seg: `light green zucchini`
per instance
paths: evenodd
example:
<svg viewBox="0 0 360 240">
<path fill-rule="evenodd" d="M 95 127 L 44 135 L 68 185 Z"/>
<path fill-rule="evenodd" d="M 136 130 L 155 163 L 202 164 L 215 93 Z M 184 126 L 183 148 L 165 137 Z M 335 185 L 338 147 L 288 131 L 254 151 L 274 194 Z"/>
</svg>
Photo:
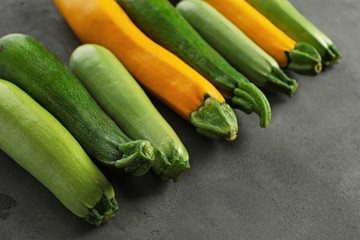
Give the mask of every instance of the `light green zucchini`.
<svg viewBox="0 0 360 240">
<path fill-rule="evenodd" d="M 66 207 L 76 215 L 83 218 L 92 224 L 99 225 L 114 217 L 114 213 L 118 208 L 113 188 L 104 176 L 93 163 L 79 144 L 69 132 L 49 113 L 23 91 L 15 85 L 7 81 L 0 79 L 0 148 L 20 165 L 35 177 L 59 199 Z"/>
<path fill-rule="evenodd" d="M 280 68 L 276 61 L 259 47 L 233 24 L 209 4 L 203 1 L 193 0 L 184 0 L 177 4 L 176 8 L 183 16 L 198 32 L 206 41 L 239 71 L 243 73 L 247 77 L 258 86 L 271 91 L 281 92 L 291 96 L 296 92 L 298 85 L 294 79 L 290 79 Z"/>
<path fill-rule="evenodd" d="M 70 67 L 72 71 L 84 85 L 98 103 L 104 110 L 128 136 L 134 139 L 146 139 L 156 148 L 155 161 L 152 168 L 156 174 L 158 174 L 162 180 L 172 179 L 177 181 L 181 172 L 185 171 L 190 168 L 188 152 L 174 131 L 156 109 L 140 86 L 115 56 L 107 49 L 98 45 L 92 44 L 86 44 L 77 48 L 73 53 L 70 59 Z"/>
<path fill-rule="evenodd" d="M 321 56 L 325 67 L 337 63 L 341 57 L 341 55 L 337 48 L 327 35 L 326 35 L 309 21 L 287 0 L 245 0 L 259 11 L 277 26 L 297 42 L 305 42 L 313 45 L 317 49 Z"/>
</svg>

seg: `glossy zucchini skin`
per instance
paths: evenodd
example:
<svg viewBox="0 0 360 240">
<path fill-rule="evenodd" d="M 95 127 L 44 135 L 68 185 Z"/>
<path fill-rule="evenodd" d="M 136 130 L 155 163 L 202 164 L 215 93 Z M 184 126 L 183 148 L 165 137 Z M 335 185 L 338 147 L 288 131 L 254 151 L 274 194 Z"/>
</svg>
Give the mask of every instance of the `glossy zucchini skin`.
<svg viewBox="0 0 360 240">
<path fill-rule="evenodd" d="M 304 42 L 313 45 L 321 55 L 324 67 L 330 66 L 340 61 L 341 55 L 337 48 L 328 36 L 327 36 L 309 21 L 287 0 L 245 0 L 259 11 L 277 26 L 297 42 Z"/>
<path fill-rule="evenodd" d="M 217 52 L 210 46 L 167 0 L 116 0 L 120 5 L 139 28 L 153 40 L 175 54 L 211 82 L 222 94 L 226 99 L 229 104 L 247 113 L 256 112 L 260 117 L 260 125 L 265 128 L 269 124 L 271 116 L 271 111 L 269 103 L 263 93 L 243 75 L 234 68 Z M 243 94 L 237 95 L 239 89 Z"/>
<path fill-rule="evenodd" d="M 108 50 L 101 46 L 93 44 L 86 44 L 77 48 L 73 53 L 70 59 L 70 68 L 87 89 L 102 108 L 117 124 L 127 135 L 134 139 L 147 139 L 156 149 L 155 160 L 152 168 L 157 175 L 163 180 L 173 179 L 176 182 L 179 178 L 180 174 L 190 168 L 188 152 L 178 136 L 156 109 L 140 86 L 116 57 Z"/>
<path fill-rule="evenodd" d="M 9 80 L 24 90 L 60 121 L 77 140 L 89 155 L 94 159 L 105 165 L 120 168 L 135 175 L 142 175 L 152 166 L 154 157 L 152 146 L 148 141 L 133 141 L 124 134 L 119 128 L 101 109 L 78 79 L 61 63 L 59 59 L 44 46 L 35 39 L 27 35 L 21 34 L 11 34 L 0 38 L 0 77 Z"/>
<path fill-rule="evenodd" d="M 62 126 L 60 122 L 17 86 L 7 81 L 0 79 L 0 149 L 6 153 L 25 169 L 35 177 L 47 188 L 70 210 L 77 216 L 84 218 L 92 224 L 99 225 L 114 216 L 114 212 L 118 209 L 113 188 L 104 176 L 90 159 L 80 145 L 68 131 Z"/>
<path fill-rule="evenodd" d="M 186 0 L 179 3 L 176 8 L 184 17 L 199 33 L 202 37 L 231 63 L 235 68 L 243 73 L 253 82 L 260 87 L 270 91 L 285 93 L 289 96 L 293 96 L 298 87 L 296 80 L 288 78 L 275 60 L 251 40 L 240 30 L 209 4 L 202 1 L 196 1 Z"/>
</svg>

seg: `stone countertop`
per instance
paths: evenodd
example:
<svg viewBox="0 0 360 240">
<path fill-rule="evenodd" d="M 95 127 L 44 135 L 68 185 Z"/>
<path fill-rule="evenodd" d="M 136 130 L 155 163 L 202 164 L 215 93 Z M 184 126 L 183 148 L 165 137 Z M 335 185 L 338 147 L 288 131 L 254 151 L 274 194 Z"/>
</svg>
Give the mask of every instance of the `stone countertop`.
<svg viewBox="0 0 360 240">
<path fill-rule="evenodd" d="M 190 124 L 156 100 L 152 99 L 159 110 L 176 131 L 188 149 L 191 159 L 191 169 L 183 175 L 178 183 L 162 182 L 152 173 L 139 178 L 105 172 L 115 189 L 119 205 L 116 218 L 97 229 L 73 215 L 43 186 L 4 153 L 0 151 L 0 238 L 4 240 L 45 239 L 126 239 L 217 240 L 221 239 L 298 240 L 358 240 L 360 235 L 360 124 L 360 82 L 360 58 L 357 49 L 360 39 L 360 1 L 354 0 L 337 1 L 333 0 L 290 0 L 300 11 L 334 41 L 343 55 L 341 63 L 314 78 L 288 73 L 299 81 L 298 93 L 292 99 L 275 94 L 268 94 L 272 109 L 272 121 L 268 129 L 259 129 L 257 116 L 236 111 L 240 126 L 238 139 L 232 143 L 207 139 L 198 135 Z M 50 0 L 1 0 L 0 36 L 16 32 L 26 33 L 38 39 L 57 55 L 66 65 L 71 53 L 80 43 Z"/>
</svg>

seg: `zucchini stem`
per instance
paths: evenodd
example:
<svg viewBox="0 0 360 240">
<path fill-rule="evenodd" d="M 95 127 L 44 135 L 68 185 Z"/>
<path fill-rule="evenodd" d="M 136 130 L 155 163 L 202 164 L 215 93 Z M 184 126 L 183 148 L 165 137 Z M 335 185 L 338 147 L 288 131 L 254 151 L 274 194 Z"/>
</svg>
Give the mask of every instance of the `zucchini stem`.
<svg viewBox="0 0 360 240">
<path fill-rule="evenodd" d="M 115 198 L 110 199 L 104 194 L 100 201 L 96 204 L 94 208 L 89 209 L 89 214 L 83 218 L 86 220 L 86 221 L 97 226 L 101 225 L 101 224 L 106 222 L 115 216 L 115 212 L 118 210 L 118 206 L 117 202 Z"/>
<path fill-rule="evenodd" d="M 207 137 L 214 138 L 221 138 L 225 139 L 229 141 L 233 141 L 237 138 L 238 127 L 237 120 L 235 114 L 230 106 L 226 103 L 221 103 L 213 97 L 207 97 L 203 105 L 198 110 L 191 113 L 190 116 L 190 121 L 196 128 L 197 132 Z"/>
<path fill-rule="evenodd" d="M 238 88 L 235 88 L 234 91 L 234 95 L 231 99 L 231 103 L 239 109 L 247 114 L 252 114 L 250 113 L 254 112 L 254 101 L 251 95 L 250 95 L 245 91 L 242 90 Z"/>
<path fill-rule="evenodd" d="M 341 60 L 341 55 L 337 48 L 334 44 L 330 44 L 326 50 L 325 48 L 325 53 L 323 57 L 322 61 L 324 68 L 324 69 L 339 62 L 340 58 Z"/>
<path fill-rule="evenodd" d="M 312 45 L 305 43 L 297 43 L 294 49 L 289 51 L 286 51 L 289 61 L 288 65 L 286 67 L 291 70 L 292 70 L 300 74 L 311 75 L 315 75 L 321 72 L 322 70 L 322 60 L 321 56 L 318 52 Z"/>
<path fill-rule="evenodd" d="M 179 180 L 181 173 L 186 171 L 190 168 L 190 164 L 188 160 L 184 160 L 175 149 L 174 153 L 173 151 L 173 156 L 169 159 L 163 154 L 158 150 L 156 148 L 155 153 L 155 160 L 152 168 L 155 173 L 159 176 L 162 181 L 167 181 L 172 178 L 175 183 Z"/>
<path fill-rule="evenodd" d="M 286 94 L 290 97 L 294 95 L 297 90 L 298 86 L 298 84 L 295 79 L 290 78 L 282 71 L 279 68 L 273 67 L 271 73 L 268 74 L 267 77 L 268 80 L 265 85 L 264 88 L 270 91 L 276 92 L 280 92 Z"/>
<path fill-rule="evenodd" d="M 239 82 L 237 87 L 234 91 L 234 97 L 230 100 L 234 105 L 242 110 L 247 113 L 255 112 L 260 118 L 260 126 L 265 128 L 269 125 L 271 118 L 271 108 L 269 103 L 266 97 L 261 90 L 252 83 L 248 82 Z M 247 108 L 252 111 L 247 111 L 246 107 Z"/>
<path fill-rule="evenodd" d="M 115 162 L 115 166 L 118 168 L 123 168 L 125 172 L 133 174 L 135 176 L 140 176 L 146 173 L 150 168 L 153 164 L 155 156 L 154 157 L 154 152 L 153 148 L 149 142 L 145 140 L 138 140 L 118 145 L 119 150 L 123 153 L 122 158 Z"/>
</svg>

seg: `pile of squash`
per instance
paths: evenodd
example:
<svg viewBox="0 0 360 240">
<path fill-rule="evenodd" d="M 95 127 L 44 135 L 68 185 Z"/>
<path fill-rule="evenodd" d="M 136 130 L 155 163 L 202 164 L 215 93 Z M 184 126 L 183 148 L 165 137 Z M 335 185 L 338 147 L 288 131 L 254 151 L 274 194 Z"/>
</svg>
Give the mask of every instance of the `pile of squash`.
<svg viewBox="0 0 360 240">
<path fill-rule="evenodd" d="M 70 70 L 52 53 L 36 39 L 24 34 L 10 34 L 0 38 L 0 148 L 38 179 L 68 208 L 75 214 L 93 224 L 100 225 L 113 217 L 118 208 L 113 188 L 93 162 L 139 176 L 151 169 L 164 181 L 171 179 L 178 181 L 181 173 L 190 168 L 188 152 L 176 133 L 154 107 L 142 87 L 166 104 L 193 125 L 197 132 L 207 137 L 232 141 L 237 138 L 238 126 L 233 107 L 249 114 L 253 112 L 259 116 L 260 127 L 267 128 L 271 119 L 271 108 L 263 90 L 293 96 L 298 88 L 298 83 L 283 72 L 284 68 L 303 74 L 314 75 L 338 62 L 342 56 L 329 38 L 308 21 L 287 0 L 183 0 L 174 5 L 165 0 L 55 0 L 55 4 L 74 32 L 84 44 L 76 49 L 70 57 Z"/>
</svg>

